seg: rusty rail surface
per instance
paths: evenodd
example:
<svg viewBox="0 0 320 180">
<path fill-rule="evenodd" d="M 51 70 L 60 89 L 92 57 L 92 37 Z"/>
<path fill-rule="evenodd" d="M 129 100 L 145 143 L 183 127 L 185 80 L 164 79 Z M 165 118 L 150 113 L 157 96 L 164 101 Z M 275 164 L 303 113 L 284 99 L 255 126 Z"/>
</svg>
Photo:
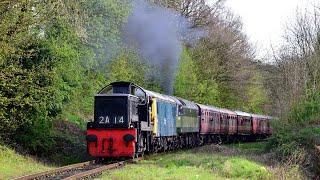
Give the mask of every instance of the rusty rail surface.
<svg viewBox="0 0 320 180">
<path fill-rule="evenodd" d="M 21 180 L 42 179 L 58 179 L 71 180 L 87 178 L 89 177 L 90 179 L 102 174 L 103 171 L 114 169 L 124 165 L 126 163 L 133 163 L 138 161 L 142 158 L 138 158 L 134 159 L 123 161 L 118 162 L 111 164 L 100 166 L 93 169 L 90 169 L 79 172 L 75 172 L 77 173 L 68 176 L 64 176 L 63 178 L 58 176 L 56 177 L 50 177 L 53 175 L 57 175 L 65 172 L 74 171 L 87 166 L 94 165 L 96 164 L 95 161 L 90 161 L 66 166 L 51 170 L 43 172 L 37 173 L 32 174 L 15 178 L 12 180 Z"/>
<path fill-rule="evenodd" d="M 94 169 L 79 173 L 68 177 L 63 180 L 72 180 L 81 179 L 86 177 L 90 177 L 94 176 L 98 174 L 99 175 L 104 171 L 114 169 L 119 167 L 123 165 L 124 163 L 124 161 L 120 161 L 122 162 L 119 162 L 107 165 Z"/>
<path fill-rule="evenodd" d="M 72 176 L 70 176 L 66 178 L 63 179 L 66 180 L 72 180 L 88 178 L 92 179 L 93 178 L 98 175 L 101 175 L 103 171 L 105 171 L 117 168 L 122 166 L 126 163 L 134 163 L 142 159 L 140 158 L 134 158 L 136 159 L 132 159 L 115 163 L 107 165 L 97 168 L 83 172 L 76 174 Z"/>
<path fill-rule="evenodd" d="M 79 163 L 71 165 L 65 166 L 51 170 L 43 172 L 37 173 L 32 174 L 18 177 L 13 179 L 14 180 L 26 180 L 39 178 L 54 174 L 67 171 L 70 170 L 79 168 L 90 165 L 95 164 L 95 161 L 86 161 L 88 162 Z"/>
</svg>

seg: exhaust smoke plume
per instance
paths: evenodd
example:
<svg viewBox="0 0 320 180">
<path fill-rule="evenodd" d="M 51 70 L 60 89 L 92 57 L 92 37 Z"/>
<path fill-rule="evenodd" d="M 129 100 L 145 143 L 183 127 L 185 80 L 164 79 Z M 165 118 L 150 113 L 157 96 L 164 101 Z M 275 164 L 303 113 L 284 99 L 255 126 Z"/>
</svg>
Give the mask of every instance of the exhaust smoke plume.
<svg viewBox="0 0 320 180">
<path fill-rule="evenodd" d="M 125 39 L 129 45 L 134 46 L 139 50 L 141 55 L 153 65 L 158 67 L 157 71 L 160 71 L 160 78 L 162 81 L 162 85 L 168 94 L 172 94 L 173 90 L 173 84 L 176 72 L 179 62 L 180 54 L 182 50 L 182 41 L 190 40 L 194 36 L 190 35 L 189 24 L 186 18 L 183 17 L 177 13 L 164 8 L 152 5 L 142 0 L 136 0 L 132 2 L 132 12 L 129 16 L 128 21 L 125 27 L 124 32 Z"/>
</svg>

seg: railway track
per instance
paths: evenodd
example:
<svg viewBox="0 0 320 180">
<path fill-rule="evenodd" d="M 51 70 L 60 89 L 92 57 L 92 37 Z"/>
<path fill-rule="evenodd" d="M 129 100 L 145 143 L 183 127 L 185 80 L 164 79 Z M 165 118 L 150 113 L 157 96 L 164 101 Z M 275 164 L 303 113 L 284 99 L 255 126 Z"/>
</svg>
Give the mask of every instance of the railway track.
<svg viewBox="0 0 320 180">
<path fill-rule="evenodd" d="M 49 180 L 56 180 L 58 179 L 71 180 L 88 178 L 92 179 L 93 178 L 101 175 L 103 171 L 105 171 L 118 168 L 122 166 L 126 163 L 135 162 L 140 160 L 140 158 L 135 158 L 137 159 L 122 161 L 110 164 L 103 164 L 95 163 L 95 161 L 90 161 L 71 165 L 65 166 L 51 170 L 43 172 L 37 173 L 32 174 L 15 178 L 12 180 L 44 180 L 42 179 Z"/>
</svg>

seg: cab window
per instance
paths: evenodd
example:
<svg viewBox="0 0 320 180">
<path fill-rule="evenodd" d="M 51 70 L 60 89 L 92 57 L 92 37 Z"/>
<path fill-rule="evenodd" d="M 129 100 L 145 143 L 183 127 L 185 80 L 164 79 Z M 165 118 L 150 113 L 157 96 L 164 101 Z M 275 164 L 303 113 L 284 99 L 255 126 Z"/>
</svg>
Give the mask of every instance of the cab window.
<svg viewBox="0 0 320 180">
<path fill-rule="evenodd" d="M 146 99 L 146 93 L 140 88 L 135 86 L 131 86 L 131 94 L 138 97 L 142 100 L 143 104 L 145 103 Z"/>
<path fill-rule="evenodd" d="M 144 92 L 140 89 L 135 88 L 134 94 L 132 95 L 134 95 L 141 98 L 145 98 L 145 96 Z"/>
<path fill-rule="evenodd" d="M 113 88 L 111 85 L 106 87 L 102 90 L 101 90 L 99 94 L 112 94 L 113 92 Z"/>
</svg>

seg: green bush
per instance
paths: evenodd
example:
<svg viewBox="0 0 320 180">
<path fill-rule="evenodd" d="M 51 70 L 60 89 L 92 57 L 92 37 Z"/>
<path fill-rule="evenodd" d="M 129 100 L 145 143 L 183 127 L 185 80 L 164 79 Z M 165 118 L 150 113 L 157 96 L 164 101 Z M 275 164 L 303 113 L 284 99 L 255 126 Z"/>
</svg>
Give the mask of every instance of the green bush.
<svg viewBox="0 0 320 180">
<path fill-rule="evenodd" d="M 272 127 L 274 127 L 274 132 L 269 141 L 267 147 L 274 150 L 279 156 L 284 157 L 288 157 L 292 155 L 303 154 L 304 149 L 309 148 L 313 148 L 314 143 L 320 136 L 320 128 L 316 127 L 312 127 L 312 124 L 318 122 L 320 117 L 320 92 L 318 92 L 306 99 L 301 103 L 297 105 L 291 110 L 291 114 L 288 121 L 276 119 L 272 121 Z"/>
<path fill-rule="evenodd" d="M 270 137 L 266 148 L 269 149 L 273 150 L 280 157 L 289 157 L 293 155 L 295 156 L 298 154 L 303 154 L 305 148 L 313 148 L 314 142 L 319 136 L 320 138 L 320 128 L 314 127 L 309 128 L 309 127 L 300 128 L 296 126 L 289 123 L 281 122 L 280 120 L 276 119 L 272 121 L 272 127 L 274 127 L 274 131 L 272 136 Z"/>
<path fill-rule="evenodd" d="M 13 140 L 28 149 L 32 154 L 45 155 L 49 152 L 52 147 L 53 143 L 54 145 L 53 136 L 52 121 L 47 119 L 41 119 L 41 117 L 38 118 L 32 122 L 24 125 L 24 126 L 19 128 L 17 132 L 17 135 L 13 136 Z"/>
<path fill-rule="evenodd" d="M 75 115 L 68 112 L 63 112 L 62 116 L 66 118 L 73 123 L 78 126 L 82 128 L 82 129 L 86 129 L 86 127 L 87 123 L 81 118 Z"/>
</svg>

